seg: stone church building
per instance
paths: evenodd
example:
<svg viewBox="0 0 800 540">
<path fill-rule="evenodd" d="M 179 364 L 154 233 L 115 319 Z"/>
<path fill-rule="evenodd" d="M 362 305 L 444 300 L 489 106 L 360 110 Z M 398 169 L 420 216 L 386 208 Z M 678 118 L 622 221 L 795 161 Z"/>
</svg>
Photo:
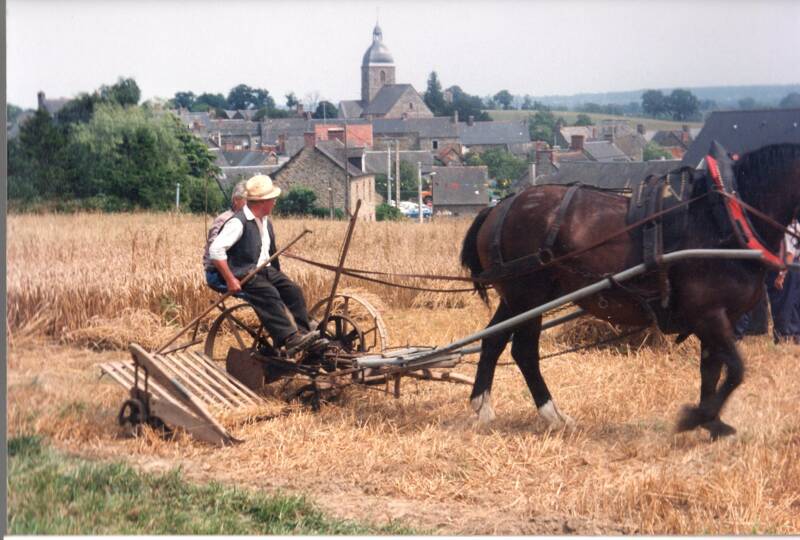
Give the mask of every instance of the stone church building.
<svg viewBox="0 0 800 540">
<path fill-rule="evenodd" d="M 361 67 L 361 99 L 341 101 L 339 105 L 339 115 L 343 118 L 364 118 L 368 119 L 385 118 L 432 118 L 433 114 L 425 103 L 421 95 L 409 84 L 396 84 L 396 69 L 393 58 L 383 41 L 383 35 L 380 26 L 376 24 L 373 33 L 373 42 L 364 54 Z"/>
</svg>

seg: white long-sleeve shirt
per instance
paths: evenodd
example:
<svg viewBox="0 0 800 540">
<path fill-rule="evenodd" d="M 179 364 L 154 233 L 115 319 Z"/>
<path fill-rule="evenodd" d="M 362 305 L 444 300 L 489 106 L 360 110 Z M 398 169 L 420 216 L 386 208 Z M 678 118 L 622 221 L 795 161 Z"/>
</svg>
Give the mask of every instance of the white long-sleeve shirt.
<svg viewBox="0 0 800 540">
<path fill-rule="evenodd" d="M 211 260 L 227 260 L 227 251 L 242 237 L 244 229 L 243 225 L 239 219 L 230 219 L 222 228 L 209 247 L 209 256 Z M 260 219 L 254 215 L 246 204 L 242 209 L 247 220 L 254 220 L 258 227 L 262 241 L 261 249 L 257 265 L 259 266 L 265 262 L 269 257 L 270 241 L 266 226 L 267 217 Z"/>
</svg>

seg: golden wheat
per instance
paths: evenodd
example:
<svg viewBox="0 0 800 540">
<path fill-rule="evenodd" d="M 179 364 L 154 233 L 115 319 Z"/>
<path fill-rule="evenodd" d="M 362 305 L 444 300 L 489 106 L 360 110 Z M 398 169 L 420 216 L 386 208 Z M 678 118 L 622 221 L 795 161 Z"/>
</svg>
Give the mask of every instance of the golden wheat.
<svg viewBox="0 0 800 540">
<path fill-rule="evenodd" d="M 541 369 L 559 406 L 578 421 L 574 432 L 549 432 L 536 411 L 524 381 L 506 350 L 497 371 L 492 395 L 499 418 L 488 427 L 478 426 L 468 405 L 469 387 L 412 381 L 404 382 L 400 400 L 376 389 L 351 388 L 316 415 L 304 409 L 266 421 L 230 426 L 243 445 L 218 450 L 181 435 L 167 442 L 151 432 L 137 439 L 122 438 L 114 416 L 127 392 L 108 378 L 98 380 L 97 362 L 124 359 L 123 351 L 93 352 L 36 338 L 46 331 L 55 338 L 106 347 L 151 333 L 154 342 L 205 307 L 211 297 L 203 285 L 199 264 L 204 232 L 201 217 L 146 215 L 9 217 L 9 319 L 15 329 L 9 357 L 9 434 L 40 432 L 66 450 L 101 459 L 123 458 L 149 471 L 180 466 L 190 480 L 214 480 L 266 490 L 278 488 L 306 494 L 338 516 L 379 521 L 397 517 L 416 527 L 452 534 L 747 534 L 751 533 L 796 534 L 800 529 L 800 446 L 798 348 L 751 337 L 741 345 L 749 370 L 744 384 L 733 396 L 723 416 L 740 430 L 738 436 L 712 444 L 703 431 L 674 435 L 670 428 L 681 404 L 697 401 L 699 382 L 697 343 L 689 341 L 678 347 L 638 347 L 585 351 L 546 360 Z M 348 264 L 375 270 L 453 273 L 466 222 L 445 222 L 422 227 L 408 223 L 359 225 Z M 453 300 L 349 281 L 345 285 L 365 288 L 384 302 L 382 310 L 394 344 L 441 344 L 463 336 L 484 326 L 492 313 L 471 295 L 452 295 Z M 346 224 L 277 219 L 279 239 L 285 243 L 305 226 L 316 231 L 296 252 L 334 263 Z M 300 282 L 312 301 L 325 295 L 331 276 L 286 259 L 287 272 Z M 570 344 L 567 332 L 562 336 L 546 331 L 542 346 L 545 355 Z M 272 413 L 282 410 L 278 386 L 267 390 Z M 474 375 L 473 357 L 456 368 L 461 374 Z"/>
</svg>

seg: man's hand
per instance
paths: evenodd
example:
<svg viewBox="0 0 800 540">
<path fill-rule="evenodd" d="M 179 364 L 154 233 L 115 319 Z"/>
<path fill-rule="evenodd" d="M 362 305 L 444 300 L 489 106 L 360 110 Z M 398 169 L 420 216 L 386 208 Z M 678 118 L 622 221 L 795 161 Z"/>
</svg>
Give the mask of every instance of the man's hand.
<svg viewBox="0 0 800 540">
<path fill-rule="evenodd" d="M 233 293 L 241 292 L 242 288 L 240 281 L 235 277 L 231 275 L 230 279 L 226 279 L 226 285 L 228 292 Z"/>
<path fill-rule="evenodd" d="M 232 294 L 239 292 L 243 289 L 242 288 L 240 281 L 234 276 L 229 267 L 226 260 L 212 260 L 212 263 L 225 281 L 228 292 Z"/>
<path fill-rule="evenodd" d="M 775 280 L 774 285 L 776 289 L 781 290 L 783 289 L 785 279 L 786 275 L 786 270 L 779 272 Z"/>
</svg>

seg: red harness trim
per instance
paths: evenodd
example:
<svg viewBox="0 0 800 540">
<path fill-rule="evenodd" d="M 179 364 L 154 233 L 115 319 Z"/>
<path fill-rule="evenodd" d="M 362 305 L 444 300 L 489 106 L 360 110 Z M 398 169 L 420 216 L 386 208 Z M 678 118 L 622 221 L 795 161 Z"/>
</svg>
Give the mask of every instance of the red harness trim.
<svg viewBox="0 0 800 540">
<path fill-rule="evenodd" d="M 724 197 L 723 200 L 734 226 L 738 228 L 744 234 L 746 248 L 761 251 L 764 262 L 768 265 L 778 269 L 784 269 L 785 265 L 782 259 L 777 255 L 768 250 L 760 241 L 755 233 L 752 229 L 744 211 L 736 197 Z M 715 186 L 720 191 L 724 192 L 725 189 L 717 161 L 710 155 L 706 157 L 707 167 Z"/>
</svg>

